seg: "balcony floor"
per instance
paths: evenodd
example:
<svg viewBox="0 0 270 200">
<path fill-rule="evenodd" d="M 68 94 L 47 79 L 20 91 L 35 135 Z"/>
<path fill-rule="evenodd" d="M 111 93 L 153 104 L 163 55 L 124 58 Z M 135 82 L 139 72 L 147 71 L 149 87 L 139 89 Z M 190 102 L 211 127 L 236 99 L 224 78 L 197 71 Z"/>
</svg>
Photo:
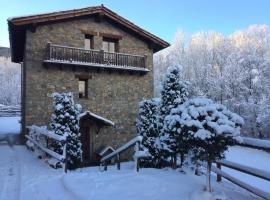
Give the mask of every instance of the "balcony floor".
<svg viewBox="0 0 270 200">
<path fill-rule="evenodd" d="M 91 63 L 81 62 L 73 61 L 55 60 L 45 60 L 43 61 L 46 65 L 47 63 L 52 64 L 59 64 L 68 65 L 79 66 L 93 68 L 99 69 L 97 68 L 103 69 L 118 70 L 138 72 L 142 73 L 146 73 L 150 71 L 150 70 L 145 68 L 139 67 L 124 66 L 105 64 Z"/>
</svg>

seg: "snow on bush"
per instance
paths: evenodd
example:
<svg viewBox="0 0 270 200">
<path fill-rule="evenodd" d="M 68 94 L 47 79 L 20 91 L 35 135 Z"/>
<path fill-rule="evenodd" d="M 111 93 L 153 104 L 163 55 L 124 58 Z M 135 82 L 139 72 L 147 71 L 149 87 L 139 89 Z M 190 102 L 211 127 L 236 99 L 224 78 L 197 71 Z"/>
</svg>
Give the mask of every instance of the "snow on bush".
<svg viewBox="0 0 270 200">
<path fill-rule="evenodd" d="M 138 117 L 136 123 L 138 134 L 143 137 L 141 145 L 144 151 L 148 151 L 151 156 L 150 158 L 141 159 L 141 165 L 145 167 L 157 167 L 160 163 L 160 158 L 161 158 L 159 146 L 159 134 L 157 126 L 157 119 L 159 104 L 160 99 L 151 99 L 147 100 L 144 100 L 139 103 L 139 112 Z"/>
<path fill-rule="evenodd" d="M 67 93 L 52 93 L 54 107 L 53 105 L 54 112 L 51 117 L 51 127 L 56 134 L 67 137 L 67 142 L 68 168 L 73 169 L 78 166 L 82 159 L 82 153 L 79 128 L 79 115 L 81 111 L 81 106 L 78 104 L 74 105 L 73 94 L 69 92 Z M 63 143 L 59 142 L 52 143 L 52 148 L 58 153 L 62 154 L 63 148 Z"/>
<path fill-rule="evenodd" d="M 179 133 L 184 132 L 187 141 L 191 143 L 195 159 L 199 159 L 208 163 L 208 173 L 207 182 L 208 191 L 211 191 L 210 180 L 210 176 L 211 164 L 216 160 L 224 158 L 224 153 L 228 148 L 228 146 L 234 145 L 240 136 L 240 128 L 244 123 L 242 118 L 236 114 L 230 111 L 224 106 L 213 102 L 212 100 L 204 98 L 196 98 L 189 100 L 171 111 L 171 115 L 166 118 L 166 123 L 167 121 L 169 127 L 173 127 L 177 124 L 179 125 L 175 131 Z"/>
</svg>

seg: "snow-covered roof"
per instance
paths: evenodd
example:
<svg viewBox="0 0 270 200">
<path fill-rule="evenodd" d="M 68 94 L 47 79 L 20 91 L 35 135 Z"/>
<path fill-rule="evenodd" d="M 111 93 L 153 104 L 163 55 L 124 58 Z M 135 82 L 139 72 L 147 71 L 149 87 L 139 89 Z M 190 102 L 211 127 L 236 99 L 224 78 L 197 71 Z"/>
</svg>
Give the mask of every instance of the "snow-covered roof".
<svg viewBox="0 0 270 200">
<path fill-rule="evenodd" d="M 88 115 L 98 121 L 99 121 L 108 126 L 114 126 L 114 123 L 110 120 L 100 116 L 96 114 L 89 111 L 86 111 L 82 113 L 79 115 L 79 118 L 81 118 Z"/>
</svg>

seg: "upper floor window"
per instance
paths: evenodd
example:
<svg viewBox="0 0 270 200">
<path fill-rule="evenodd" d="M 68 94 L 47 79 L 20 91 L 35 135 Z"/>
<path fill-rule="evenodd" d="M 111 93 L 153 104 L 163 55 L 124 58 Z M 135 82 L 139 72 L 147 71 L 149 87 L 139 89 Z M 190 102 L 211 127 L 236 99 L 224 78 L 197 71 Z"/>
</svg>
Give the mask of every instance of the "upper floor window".
<svg viewBox="0 0 270 200">
<path fill-rule="evenodd" d="M 94 49 L 94 43 L 93 36 L 91 35 L 85 35 L 85 49 L 87 50 Z"/>
<path fill-rule="evenodd" d="M 103 39 L 103 43 L 102 50 L 109 52 L 118 52 L 118 40 L 116 39 L 108 38 L 104 37 Z"/>
<path fill-rule="evenodd" d="M 88 98 L 88 91 L 87 93 L 88 87 L 88 80 L 86 79 L 79 79 L 79 98 Z"/>
</svg>

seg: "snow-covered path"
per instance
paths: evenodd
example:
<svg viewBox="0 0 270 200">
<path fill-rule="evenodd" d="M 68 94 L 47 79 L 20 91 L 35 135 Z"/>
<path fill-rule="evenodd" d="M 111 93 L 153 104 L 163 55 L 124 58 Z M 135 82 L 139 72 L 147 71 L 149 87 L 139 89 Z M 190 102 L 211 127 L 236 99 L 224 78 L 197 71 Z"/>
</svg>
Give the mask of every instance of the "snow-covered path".
<svg viewBox="0 0 270 200">
<path fill-rule="evenodd" d="M 0 191 L 0 199 L 3 200 L 16 200 L 20 199 L 21 178 L 20 163 L 19 157 L 13 147 L 12 147 L 5 145 L 3 148 L 5 149 L 4 153 L 0 154 L 1 155 L 0 159 L 2 164 L 0 166 L 0 174 L 1 178 Z"/>
<path fill-rule="evenodd" d="M 149 200 L 162 200 L 166 199 L 175 200 L 212 200 L 202 189 L 205 182 L 205 176 L 195 176 L 192 171 L 188 171 L 184 174 L 168 168 L 162 169 L 141 169 L 139 173 L 134 172 L 134 162 L 123 163 L 119 172 L 115 166 L 110 166 L 106 172 L 101 172 L 98 167 L 92 167 L 80 169 L 64 174 L 62 169 L 55 170 L 51 168 L 39 159 L 23 146 L 14 146 L 14 150 L 10 149 L 7 145 L 0 145 L 0 168 L 0 188 L 1 200 L 11 199 L 22 200 L 105 200 L 109 199 L 114 200 L 136 200 L 140 199 Z M 216 198 L 231 200 L 250 200 L 261 199 L 238 187 L 225 180 L 221 183 L 217 183 L 213 175 L 213 182 L 214 194 Z M 14 175 L 9 176 L 9 172 Z"/>
</svg>

